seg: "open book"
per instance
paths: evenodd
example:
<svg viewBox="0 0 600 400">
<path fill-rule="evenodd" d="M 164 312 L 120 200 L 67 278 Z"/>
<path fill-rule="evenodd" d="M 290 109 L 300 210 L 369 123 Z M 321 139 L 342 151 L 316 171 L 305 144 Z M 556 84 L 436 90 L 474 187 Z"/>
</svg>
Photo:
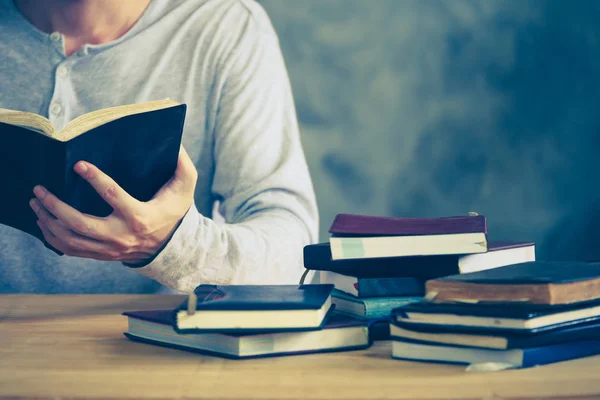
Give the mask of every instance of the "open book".
<svg viewBox="0 0 600 400">
<path fill-rule="evenodd" d="M 113 211 L 87 182 L 73 171 L 74 165 L 81 160 L 92 163 L 110 176 L 131 195 L 141 201 L 148 201 L 171 178 L 176 168 L 187 106 L 171 100 L 159 100 L 98 110 L 81 116 L 73 120 L 59 132 L 47 118 L 36 114 L 12 110 L 0 109 L 0 177 L 4 190 L 0 211 L 0 223 L 20 230 L 42 239 L 42 235 L 36 223 L 36 217 L 29 205 L 34 185 L 42 185 L 68 204 L 82 212 L 98 216 L 107 216 Z"/>
</svg>

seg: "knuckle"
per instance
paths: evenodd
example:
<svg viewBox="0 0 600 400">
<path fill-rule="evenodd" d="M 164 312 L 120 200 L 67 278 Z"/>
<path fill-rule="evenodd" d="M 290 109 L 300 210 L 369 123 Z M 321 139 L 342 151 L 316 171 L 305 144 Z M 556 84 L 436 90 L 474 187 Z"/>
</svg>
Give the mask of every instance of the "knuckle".
<svg viewBox="0 0 600 400">
<path fill-rule="evenodd" d="M 78 222 L 74 223 L 73 229 L 77 232 L 83 234 L 89 233 L 92 230 L 89 224 L 85 221 L 76 221 Z"/>
<path fill-rule="evenodd" d="M 63 241 L 66 246 L 71 249 L 75 249 L 78 245 L 78 240 L 73 237 L 67 237 L 63 239 Z"/>
<path fill-rule="evenodd" d="M 50 234 L 47 230 L 43 230 L 43 235 L 47 242 L 51 244 L 52 246 L 57 247 L 57 243 L 56 243 L 55 239 L 52 234 Z"/>
<path fill-rule="evenodd" d="M 56 205 L 56 199 L 51 196 L 48 195 L 44 198 L 43 203 L 44 207 L 48 210 L 51 211 L 55 209 Z"/>
<path fill-rule="evenodd" d="M 149 231 L 149 223 L 146 217 L 138 216 L 133 216 L 130 222 L 130 226 L 132 231 L 137 234 L 141 234 L 146 235 Z"/>
<path fill-rule="evenodd" d="M 41 211 L 38 213 L 38 217 L 41 222 L 46 223 L 46 224 L 51 222 L 49 215 L 45 211 Z"/>
<path fill-rule="evenodd" d="M 110 250 L 105 253 L 106 258 L 107 258 L 110 260 L 119 260 L 121 256 L 121 252 L 114 250 Z"/>
<path fill-rule="evenodd" d="M 102 194 L 102 196 L 106 199 L 111 199 L 115 198 L 117 193 L 117 189 L 116 185 L 112 184 L 114 185 L 109 185 L 104 191 Z"/>
<path fill-rule="evenodd" d="M 116 242 L 117 247 L 121 249 L 121 250 L 128 251 L 136 247 L 136 242 L 133 238 L 125 237 L 123 238 L 119 238 Z"/>
<path fill-rule="evenodd" d="M 93 167 L 89 166 L 84 176 L 88 181 L 93 180 L 95 180 L 97 176 L 97 170 Z"/>
</svg>

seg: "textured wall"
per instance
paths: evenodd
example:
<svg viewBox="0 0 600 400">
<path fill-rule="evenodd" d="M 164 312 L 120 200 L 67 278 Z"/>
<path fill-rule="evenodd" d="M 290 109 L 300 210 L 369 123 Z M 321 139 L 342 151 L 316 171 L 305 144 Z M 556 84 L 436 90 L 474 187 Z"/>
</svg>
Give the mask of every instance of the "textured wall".
<svg viewBox="0 0 600 400">
<path fill-rule="evenodd" d="M 534 240 L 538 243 L 538 258 L 600 258 L 600 235 L 595 233 L 600 222 L 600 210 L 593 205 L 600 192 L 597 154 L 599 146 L 600 1 L 450 0 L 262 0 L 279 34 L 293 85 L 305 147 L 317 193 L 321 215 L 321 240 L 326 240 L 329 223 L 338 211 L 399 216 L 432 216 L 461 215 L 473 210 L 487 216 L 491 238 Z"/>
</svg>

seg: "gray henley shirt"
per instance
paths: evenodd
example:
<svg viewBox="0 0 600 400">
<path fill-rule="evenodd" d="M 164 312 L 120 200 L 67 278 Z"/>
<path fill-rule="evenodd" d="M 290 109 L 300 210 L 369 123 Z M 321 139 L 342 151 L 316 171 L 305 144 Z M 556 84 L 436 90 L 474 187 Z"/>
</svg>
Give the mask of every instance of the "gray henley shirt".
<svg viewBox="0 0 600 400">
<path fill-rule="evenodd" d="M 0 0 L 0 107 L 37 113 L 46 116 L 60 129 L 77 116 L 106 107 L 167 98 L 186 103 L 188 107 L 183 142 L 199 173 L 194 205 L 189 211 L 169 243 L 150 264 L 140 268 L 129 268 L 123 264 L 56 255 L 30 236 L 0 224 L 0 293 L 155 293 L 169 289 L 188 292 L 201 283 L 240 284 L 297 283 L 302 273 L 302 247 L 317 240 L 318 213 L 313 189 L 301 144 L 290 84 L 276 34 L 267 15 L 260 5 L 251 0 L 153 0 L 130 31 L 117 40 L 101 45 L 86 45 L 69 57 L 65 57 L 63 37 L 59 32 L 49 34 L 39 31 L 22 16 L 11 0 Z M 213 215 L 214 204 L 218 204 L 218 213 Z M 0 196 L 11 196 L 4 189 Z M 222 215 L 222 223 L 214 215 Z"/>
</svg>

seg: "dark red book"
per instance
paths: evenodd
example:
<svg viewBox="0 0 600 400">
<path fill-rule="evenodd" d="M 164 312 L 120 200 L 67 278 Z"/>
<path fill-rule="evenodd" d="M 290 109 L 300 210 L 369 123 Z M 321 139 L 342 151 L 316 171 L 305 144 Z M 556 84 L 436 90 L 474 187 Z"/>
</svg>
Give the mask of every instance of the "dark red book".
<svg viewBox="0 0 600 400">
<path fill-rule="evenodd" d="M 480 215 L 466 216 L 460 216 L 436 218 L 404 218 L 360 215 L 352 214 L 338 214 L 335 218 L 328 232 L 336 236 L 394 236 L 417 235 L 438 235 L 455 234 L 478 233 L 487 233 L 486 218 Z"/>
<path fill-rule="evenodd" d="M 484 216 L 474 215 L 455 217 L 433 218 L 405 218 L 381 217 L 347 214 L 338 214 L 330 228 L 330 241 L 332 260 L 384 258 L 418 256 L 428 256 L 450 254 L 470 254 L 483 253 L 488 250 L 486 220 Z"/>
</svg>

